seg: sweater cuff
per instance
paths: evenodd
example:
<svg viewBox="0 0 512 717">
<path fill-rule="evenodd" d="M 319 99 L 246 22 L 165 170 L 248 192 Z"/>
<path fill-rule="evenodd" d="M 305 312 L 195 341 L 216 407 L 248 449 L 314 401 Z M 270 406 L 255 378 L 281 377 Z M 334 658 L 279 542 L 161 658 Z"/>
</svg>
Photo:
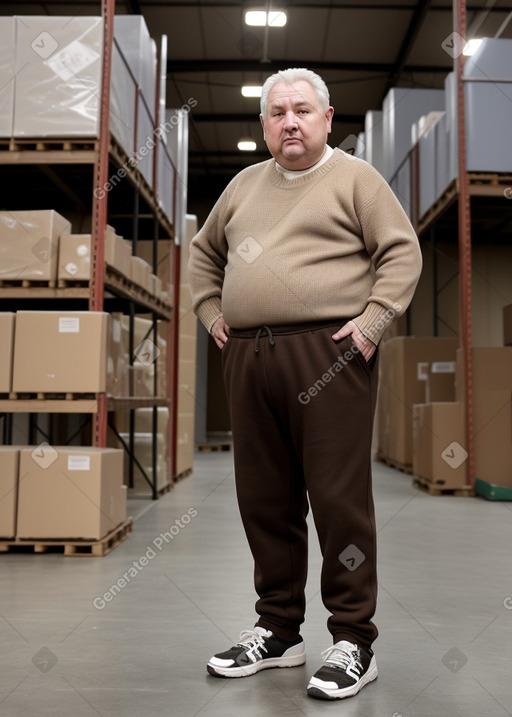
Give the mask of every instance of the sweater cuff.
<svg viewBox="0 0 512 717">
<path fill-rule="evenodd" d="M 212 297 L 202 302 L 197 308 L 195 312 L 210 334 L 213 325 L 218 318 L 223 315 L 221 308 L 221 299 L 218 297 Z"/>
<path fill-rule="evenodd" d="M 376 345 L 380 342 L 383 334 L 393 321 L 399 314 L 392 309 L 387 309 L 379 303 L 370 302 L 363 313 L 357 317 L 353 319 L 361 332 Z"/>
</svg>

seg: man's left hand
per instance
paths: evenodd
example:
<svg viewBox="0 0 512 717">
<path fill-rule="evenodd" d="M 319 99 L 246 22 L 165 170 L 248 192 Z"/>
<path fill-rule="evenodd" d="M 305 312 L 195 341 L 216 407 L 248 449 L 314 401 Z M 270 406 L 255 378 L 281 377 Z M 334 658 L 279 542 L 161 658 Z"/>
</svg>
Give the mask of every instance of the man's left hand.
<svg viewBox="0 0 512 717">
<path fill-rule="evenodd" d="M 353 321 L 348 321 L 339 331 L 332 336 L 332 339 L 336 341 L 351 335 L 354 343 L 358 348 L 360 352 L 368 363 L 376 349 L 376 345 L 362 333 Z"/>
</svg>

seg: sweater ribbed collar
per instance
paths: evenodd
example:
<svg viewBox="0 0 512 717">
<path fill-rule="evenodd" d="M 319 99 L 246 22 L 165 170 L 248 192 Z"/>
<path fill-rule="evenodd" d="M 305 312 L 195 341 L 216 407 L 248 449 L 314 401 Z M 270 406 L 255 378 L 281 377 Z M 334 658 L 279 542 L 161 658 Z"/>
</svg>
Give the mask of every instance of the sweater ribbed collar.
<svg viewBox="0 0 512 717">
<path fill-rule="evenodd" d="M 277 187 L 285 189 L 291 189 L 303 186 L 315 180 L 329 172 L 343 157 L 343 153 L 337 148 L 335 148 L 331 157 L 314 170 L 306 174 L 301 175 L 292 179 L 287 179 L 276 167 L 275 160 L 271 160 L 269 164 L 269 177 L 271 182 Z"/>
</svg>

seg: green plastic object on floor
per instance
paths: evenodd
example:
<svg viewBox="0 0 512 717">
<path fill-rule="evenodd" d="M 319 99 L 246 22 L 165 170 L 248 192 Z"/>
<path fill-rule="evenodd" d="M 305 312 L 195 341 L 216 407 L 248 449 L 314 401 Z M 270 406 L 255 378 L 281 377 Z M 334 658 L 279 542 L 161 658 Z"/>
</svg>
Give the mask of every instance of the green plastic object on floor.
<svg viewBox="0 0 512 717">
<path fill-rule="evenodd" d="M 482 496 L 488 500 L 512 501 L 512 487 L 501 486 L 487 482 L 479 478 L 476 478 L 475 483 L 475 490 L 476 494 Z"/>
</svg>

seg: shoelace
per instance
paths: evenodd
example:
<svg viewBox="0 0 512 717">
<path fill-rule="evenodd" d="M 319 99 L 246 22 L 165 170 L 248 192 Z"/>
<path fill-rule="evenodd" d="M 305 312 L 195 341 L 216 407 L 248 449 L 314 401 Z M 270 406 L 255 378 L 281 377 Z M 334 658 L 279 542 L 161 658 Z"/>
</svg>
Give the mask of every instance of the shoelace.
<svg viewBox="0 0 512 717">
<path fill-rule="evenodd" d="M 345 670 L 350 666 L 354 667 L 359 672 L 363 669 L 355 651 L 351 651 L 345 648 L 341 648 L 335 645 L 326 649 L 321 655 L 325 662 Z"/>
<path fill-rule="evenodd" d="M 265 646 L 264 641 L 264 637 L 254 630 L 243 630 L 240 635 L 240 639 L 238 645 L 245 648 L 245 647 L 249 646 L 249 649 L 255 649 L 258 651 L 262 648 L 265 652 L 269 652 L 268 651 Z"/>
</svg>

